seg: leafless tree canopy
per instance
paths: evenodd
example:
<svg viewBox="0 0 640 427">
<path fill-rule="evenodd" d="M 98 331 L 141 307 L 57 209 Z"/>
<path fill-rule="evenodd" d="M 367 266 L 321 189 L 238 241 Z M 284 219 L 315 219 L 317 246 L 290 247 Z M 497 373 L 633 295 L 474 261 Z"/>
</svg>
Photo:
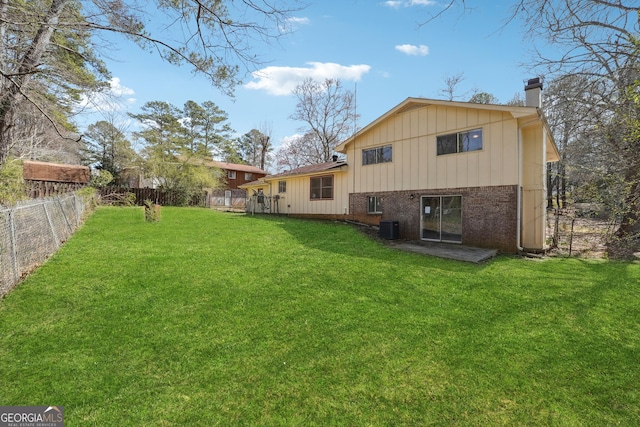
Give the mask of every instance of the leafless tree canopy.
<svg viewBox="0 0 640 427">
<path fill-rule="evenodd" d="M 294 93 L 298 100 L 295 111 L 290 118 L 306 123 L 302 130 L 305 140 L 311 139 L 313 145 L 317 147 L 317 156 L 310 163 L 326 162 L 331 160 L 334 148 L 344 139 L 354 131 L 354 125 L 356 118 L 354 92 L 344 89 L 340 80 L 334 79 L 327 79 L 321 83 L 309 78 L 295 88 Z"/>
<path fill-rule="evenodd" d="M 638 235 L 640 215 L 640 89 L 640 3 L 630 0 L 520 0 L 513 10 L 513 15 L 527 24 L 526 32 L 537 47 L 538 65 L 543 67 L 556 83 L 555 100 L 547 109 L 564 157 L 559 167 L 560 178 L 571 170 L 568 155 L 573 153 L 573 157 L 589 164 L 591 188 L 602 189 L 590 194 L 594 201 L 603 201 L 619 224 L 616 236 L 622 241 L 631 241 Z M 574 161 L 573 171 L 581 170 Z"/>
</svg>

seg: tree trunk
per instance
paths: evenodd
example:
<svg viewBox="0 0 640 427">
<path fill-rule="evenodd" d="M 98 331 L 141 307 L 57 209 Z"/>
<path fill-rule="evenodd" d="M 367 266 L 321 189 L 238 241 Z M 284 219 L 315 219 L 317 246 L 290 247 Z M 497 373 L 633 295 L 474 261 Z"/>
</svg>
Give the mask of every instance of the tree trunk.
<svg viewBox="0 0 640 427">
<path fill-rule="evenodd" d="M 3 92 L 0 99 L 0 165 L 6 161 L 12 141 L 12 136 L 13 120 L 18 103 L 29 83 L 31 79 L 32 74 L 36 72 L 40 61 L 49 43 L 65 4 L 70 0 L 53 0 L 52 4 L 34 38 L 33 42 L 27 50 L 21 60 L 17 72 L 6 82 L 7 86 Z M 3 70 L 5 73 L 9 70 Z"/>
<path fill-rule="evenodd" d="M 564 163 L 562 164 L 561 173 L 561 177 L 560 190 L 562 206 L 563 209 L 567 208 L 567 180 L 565 168 Z"/>
<path fill-rule="evenodd" d="M 625 199 L 626 208 L 623 214 L 620 225 L 615 234 L 616 237 L 623 239 L 632 236 L 640 227 L 640 176 L 631 176 L 627 182 L 631 183 L 630 189 Z M 630 175 L 637 175 L 637 173 L 633 174 Z"/>
<path fill-rule="evenodd" d="M 551 163 L 547 163 L 547 209 L 552 209 L 553 207 L 553 183 L 552 172 L 553 172 Z"/>
</svg>

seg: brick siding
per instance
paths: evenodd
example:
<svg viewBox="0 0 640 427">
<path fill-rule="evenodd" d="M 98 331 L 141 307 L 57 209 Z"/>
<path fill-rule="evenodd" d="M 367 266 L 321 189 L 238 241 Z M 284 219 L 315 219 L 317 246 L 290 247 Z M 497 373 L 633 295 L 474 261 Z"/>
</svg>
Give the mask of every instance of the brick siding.
<svg viewBox="0 0 640 427">
<path fill-rule="evenodd" d="M 378 224 L 380 220 L 399 220 L 400 239 L 420 240 L 420 210 L 421 196 L 439 196 L 443 195 L 462 196 L 462 243 L 466 245 L 498 249 L 503 252 L 512 253 L 517 252 L 517 186 L 492 186 L 486 187 L 459 188 L 439 190 L 422 190 L 370 193 L 353 193 L 349 195 L 350 212 L 349 219 L 368 224 Z M 368 196 L 377 196 L 382 198 L 382 214 L 367 214 L 367 200 Z"/>
</svg>

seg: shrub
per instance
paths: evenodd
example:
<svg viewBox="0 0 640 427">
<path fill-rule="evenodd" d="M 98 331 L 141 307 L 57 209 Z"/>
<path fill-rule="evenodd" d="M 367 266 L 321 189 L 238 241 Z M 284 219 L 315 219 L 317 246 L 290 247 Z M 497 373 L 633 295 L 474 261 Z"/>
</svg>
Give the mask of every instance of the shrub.
<svg viewBox="0 0 640 427">
<path fill-rule="evenodd" d="M 87 207 L 88 211 L 92 211 L 98 206 L 100 201 L 99 197 L 95 188 L 88 186 L 78 190 L 76 194 L 82 197 L 84 202 Z"/>
<path fill-rule="evenodd" d="M 92 173 L 90 185 L 96 188 L 103 187 L 113 181 L 113 175 L 108 170 L 103 169 L 95 171 L 97 172 L 93 174 Z"/>
<path fill-rule="evenodd" d="M 158 222 L 160 219 L 160 205 L 154 204 L 151 200 L 148 199 L 144 201 L 145 220 L 148 222 Z"/>
<path fill-rule="evenodd" d="M 23 174 L 22 162 L 15 160 L 8 160 L 2 165 L 0 165 L 0 205 L 12 205 L 21 200 L 26 199 L 25 188 Z"/>
</svg>

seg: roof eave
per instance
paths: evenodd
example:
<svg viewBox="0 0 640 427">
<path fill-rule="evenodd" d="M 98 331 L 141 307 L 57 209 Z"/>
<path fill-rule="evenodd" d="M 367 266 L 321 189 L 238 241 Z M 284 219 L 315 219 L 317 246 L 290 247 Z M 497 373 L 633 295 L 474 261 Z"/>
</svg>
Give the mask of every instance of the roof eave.
<svg viewBox="0 0 640 427">
<path fill-rule="evenodd" d="M 339 163 L 332 167 L 318 171 L 304 172 L 300 173 L 286 174 L 280 174 L 269 176 L 263 177 L 264 180 L 269 182 L 293 177 L 316 176 L 321 175 L 325 175 L 329 172 L 335 172 L 337 168 L 341 172 L 346 172 L 347 163 Z"/>
</svg>

